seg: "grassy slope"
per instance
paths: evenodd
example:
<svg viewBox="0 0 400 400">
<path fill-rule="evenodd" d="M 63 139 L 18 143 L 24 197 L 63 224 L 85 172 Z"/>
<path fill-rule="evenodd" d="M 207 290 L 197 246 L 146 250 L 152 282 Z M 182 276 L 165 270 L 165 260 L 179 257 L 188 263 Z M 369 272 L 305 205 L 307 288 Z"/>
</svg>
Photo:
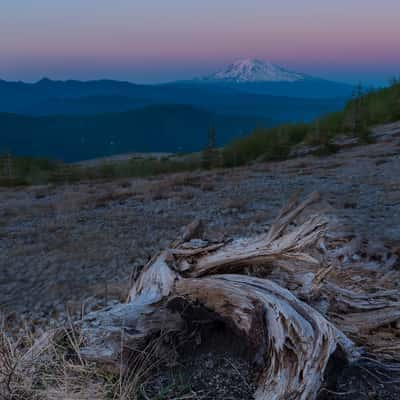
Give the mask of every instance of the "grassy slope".
<svg viewBox="0 0 400 400">
<path fill-rule="evenodd" d="M 361 87 L 352 99 L 348 102 L 342 111 L 328 114 L 310 124 L 289 124 L 271 128 L 260 128 L 253 131 L 250 135 L 233 141 L 225 147 L 223 152 L 224 164 L 228 166 L 240 165 L 260 157 L 266 160 L 284 159 L 288 156 L 292 147 L 302 142 L 312 145 L 320 146 L 322 152 L 328 152 L 335 149 L 331 144 L 333 139 L 340 133 L 357 136 L 361 142 L 369 142 L 369 129 L 372 125 L 394 121 L 400 119 L 400 82 L 395 79 L 388 88 L 363 94 Z"/>
</svg>

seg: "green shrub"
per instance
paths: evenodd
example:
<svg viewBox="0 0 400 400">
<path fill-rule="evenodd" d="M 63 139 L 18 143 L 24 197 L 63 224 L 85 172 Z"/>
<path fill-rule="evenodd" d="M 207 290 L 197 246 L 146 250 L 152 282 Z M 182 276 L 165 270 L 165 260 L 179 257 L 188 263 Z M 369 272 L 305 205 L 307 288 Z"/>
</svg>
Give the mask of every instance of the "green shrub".
<svg viewBox="0 0 400 400">
<path fill-rule="evenodd" d="M 223 162 L 225 166 L 229 166 L 242 165 L 248 162 L 256 159 L 269 160 L 280 160 L 287 157 L 292 146 L 303 141 L 310 127 L 306 124 L 288 124 L 272 128 L 257 128 L 249 135 L 236 140 L 225 146 L 223 153 Z"/>
<path fill-rule="evenodd" d="M 40 184 L 45 184 L 48 182 L 51 175 L 57 168 L 58 163 L 47 159 L 28 157 L 16 157 L 10 156 L 10 167 L 7 176 L 0 174 L 0 186 L 10 186 Z"/>
</svg>

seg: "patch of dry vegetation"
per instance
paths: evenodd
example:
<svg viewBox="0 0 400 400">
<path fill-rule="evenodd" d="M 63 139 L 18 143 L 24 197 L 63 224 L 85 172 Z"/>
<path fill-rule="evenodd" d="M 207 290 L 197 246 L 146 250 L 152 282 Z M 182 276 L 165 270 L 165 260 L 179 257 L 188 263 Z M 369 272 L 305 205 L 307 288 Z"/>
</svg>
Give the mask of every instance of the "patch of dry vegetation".
<svg viewBox="0 0 400 400">
<path fill-rule="evenodd" d="M 17 339 L 13 337 L 3 328 L 0 332 L 0 400 L 134 400 L 138 398 L 151 371 L 164 361 L 167 354 L 161 355 L 160 350 L 160 339 L 149 342 L 141 351 L 133 351 L 129 359 L 129 370 L 109 371 L 100 368 L 94 363 L 89 362 L 83 358 L 80 352 L 84 339 L 71 324 L 66 328 L 61 328 L 43 333 L 35 339 L 29 334 L 24 334 Z"/>
</svg>

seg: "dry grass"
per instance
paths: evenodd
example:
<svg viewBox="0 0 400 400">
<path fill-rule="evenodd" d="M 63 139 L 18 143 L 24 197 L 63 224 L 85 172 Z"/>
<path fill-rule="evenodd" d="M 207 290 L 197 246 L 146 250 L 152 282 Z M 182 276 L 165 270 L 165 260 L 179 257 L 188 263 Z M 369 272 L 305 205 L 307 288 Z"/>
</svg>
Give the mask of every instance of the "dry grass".
<svg viewBox="0 0 400 400">
<path fill-rule="evenodd" d="M 162 337 L 147 344 L 144 349 L 133 351 L 128 360 L 122 361 L 119 373 L 112 373 L 93 363 L 89 363 L 82 357 L 80 349 L 84 342 L 83 338 L 70 322 L 68 327 L 44 333 L 34 341 L 29 335 L 23 335 L 20 339 L 16 340 L 2 328 L 0 332 L 0 400 L 7 400 L 134 400 L 138 399 L 143 386 L 151 371 L 167 358 L 161 356 L 163 347 Z M 128 364 L 129 368 L 121 367 Z"/>
<path fill-rule="evenodd" d="M 25 366 L 23 357 L 24 353 L 21 349 L 21 342 L 14 339 L 1 330 L 0 333 L 0 399 L 5 400 L 12 400 L 33 399 L 38 398 L 32 389 L 32 376 L 31 371 L 28 365 Z"/>
</svg>

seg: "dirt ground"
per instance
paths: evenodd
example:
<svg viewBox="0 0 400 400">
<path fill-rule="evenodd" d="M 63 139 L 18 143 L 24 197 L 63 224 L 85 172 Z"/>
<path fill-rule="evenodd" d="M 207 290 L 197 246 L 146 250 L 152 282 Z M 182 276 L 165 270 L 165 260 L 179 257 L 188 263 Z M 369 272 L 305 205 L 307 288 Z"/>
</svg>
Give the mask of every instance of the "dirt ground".
<svg viewBox="0 0 400 400">
<path fill-rule="evenodd" d="M 301 189 L 306 193 L 317 190 L 321 193 L 325 210 L 336 217 L 346 230 L 355 230 L 377 245 L 400 246 L 400 123 L 381 127 L 376 130 L 376 144 L 342 149 L 337 153 L 326 157 L 307 156 L 282 162 L 259 163 L 241 168 L 179 174 L 148 179 L 127 179 L 110 182 L 92 182 L 69 185 L 8 189 L 0 189 L 0 310 L 7 321 L 34 321 L 35 325 L 48 325 L 49 321 L 66 319 L 67 312 L 77 317 L 83 312 L 110 304 L 124 297 L 136 268 L 144 264 L 154 253 L 168 245 L 179 233 L 182 228 L 196 218 L 204 220 L 206 238 L 214 239 L 254 234 L 264 231 L 275 216 L 279 208 L 294 191 Z M 350 369 L 337 381 L 341 394 L 336 396 L 327 392 L 331 398 L 350 399 L 400 399 L 400 391 L 386 395 L 387 386 L 364 371 Z M 355 382 L 365 382 L 356 397 L 346 385 L 354 376 Z"/>
</svg>

